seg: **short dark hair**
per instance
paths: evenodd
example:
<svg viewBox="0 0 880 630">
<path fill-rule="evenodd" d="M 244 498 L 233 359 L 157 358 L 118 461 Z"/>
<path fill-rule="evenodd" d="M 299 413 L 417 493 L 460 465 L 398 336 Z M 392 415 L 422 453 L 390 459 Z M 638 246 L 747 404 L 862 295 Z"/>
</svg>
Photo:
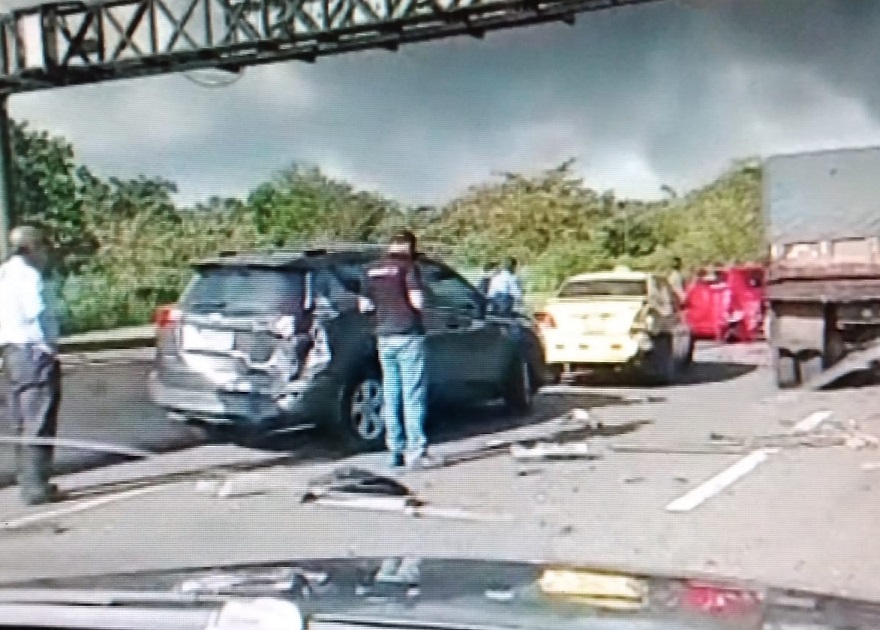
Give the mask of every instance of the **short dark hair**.
<svg viewBox="0 0 880 630">
<path fill-rule="evenodd" d="M 390 242 L 396 244 L 408 244 L 412 250 L 415 250 L 417 242 L 417 238 L 413 232 L 407 229 L 402 229 L 395 232 L 392 236 Z"/>
</svg>

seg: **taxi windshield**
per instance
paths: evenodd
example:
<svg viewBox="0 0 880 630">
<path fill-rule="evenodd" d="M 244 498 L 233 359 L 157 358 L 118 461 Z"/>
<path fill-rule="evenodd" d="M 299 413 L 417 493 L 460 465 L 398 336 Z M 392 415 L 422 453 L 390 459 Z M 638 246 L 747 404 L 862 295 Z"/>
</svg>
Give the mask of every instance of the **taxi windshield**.
<svg viewBox="0 0 880 630">
<path fill-rule="evenodd" d="M 616 280 L 574 280 L 563 285 L 558 294 L 559 298 L 600 297 L 642 297 L 647 295 L 647 282 L 643 280 Z"/>
</svg>

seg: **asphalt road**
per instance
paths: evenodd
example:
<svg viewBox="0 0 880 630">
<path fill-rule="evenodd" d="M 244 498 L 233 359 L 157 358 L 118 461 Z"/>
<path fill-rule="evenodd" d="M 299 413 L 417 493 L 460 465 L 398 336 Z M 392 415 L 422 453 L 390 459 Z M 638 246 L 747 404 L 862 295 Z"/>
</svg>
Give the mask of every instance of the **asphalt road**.
<svg viewBox="0 0 880 630">
<path fill-rule="evenodd" d="M 106 480 L 110 467 L 63 480 L 66 487 L 83 491 L 81 502 L 48 507 L 26 526 L 0 532 L 0 581 L 47 576 L 329 556 L 420 554 L 566 562 L 672 573 L 693 570 L 791 586 L 880 599 L 880 555 L 868 553 L 880 522 L 880 466 L 880 450 L 804 447 L 775 451 L 748 449 L 741 453 L 699 453 L 713 433 L 745 437 L 790 433 L 795 429 L 856 419 L 866 433 L 880 435 L 877 386 L 848 387 L 826 392 L 777 392 L 761 346 L 702 347 L 697 352 L 697 362 L 685 381 L 672 387 L 646 388 L 622 378 L 547 388 L 530 417 L 514 418 L 497 409 L 435 412 L 431 431 L 438 452 L 450 458 L 447 468 L 404 475 L 403 481 L 431 506 L 471 510 L 488 517 L 485 523 L 300 505 L 301 493 L 311 479 L 341 463 L 373 468 L 382 464 L 381 454 L 341 458 L 304 435 L 283 447 L 295 453 L 288 462 L 268 469 L 226 477 L 235 491 L 223 497 L 190 480 L 148 488 L 148 493 L 103 503 L 106 490 L 88 490 Z M 552 419 L 574 408 L 585 409 L 603 427 L 587 439 L 593 459 L 519 464 L 505 452 L 480 452 L 488 439 L 547 435 Z M 195 467 L 218 453 L 211 447 L 199 447 L 171 455 L 159 472 Z M 0 509 L 6 522 L 34 514 L 16 505 L 12 495 L 0 493 Z M 656 452 L 619 452 L 615 447 L 637 444 Z M 133 411 L 122 393 L 104 396 Z M 120 425 L 139 428 L 137 417 L 129 416 Z M 128 469 L 134 480 L 144 471 Z"/>
<path fill-rule="evenodd" d="M 63 395 L 60 417 L 59 437 L 135 447 L 152 452 L 161 452 L 193 445 L 200 439 L 196 431 L 169 421 L 153 407 L 148 399 L 145 385 L 149 367 L 148 359 L 126 359 L 122 352 L 122 359 L 87 362 L 70 362 L 64 365 Z M 95 451 L 75 450 L 64 448 L 56 451 L 55 471 L 62 474 L 125 460 L 125 458 Z M 0 486 L 13 483 L 14 473 L 13 446 L 0 443 Z M 12 434 L 5 402 L 8 386 L 4 381 L 0 387 L 0 402 L 2 406 L 0 428 L 3 436 Z"/>
<path fill-rule="evenodd" d="M 61 411 L 59 437 L 132 447 L 158 453 L 197 445 L 204 437 L 196 430 L 170 421 L 150 403 L 145 385 L 150 367 L 148 353 L 141 351 L 106 353 L 101 358 L 68 360 L 64 366 L 63 399 Z M 564 413 L 571 407 L 593 408 L 609 405 L 630 404 L 625 391 L 632 382 L 622 378 L 611 382 L 623 390 L 600 393 L 581 389 L 560 390 L 540 398 L 533 413 L 526 417 L 511 417 L 501 409 L 489 407 L 468 410 L 436 411 L 431 420 L 432 439 L 440 443 L 453 442 L 472 436 L 486 435 L 523 425 L 539 423 Z M 727 362 L 704 348 L 703 353 L 712 360 L 699 363 L 685 377 L 683 382 L 694 385 L 723 381 L 747 373 L 753 366 Z M 123 461 L 125 457 L 94 451 L 60 448 L 56 451 L 55 466 L 56 474 L 65 474 Z M 291 438 L 275 437 L 263 441 L 262 446 L 282 451 L 305 450 L 308 454 L 327 453 L 334 450 L 324 443 L 311 443 L 302 448 L 299 435 Z M 13 483 L 14 467 L 11 445 L 0 444 L 0 451 L 8 454 L 0 458 L 0 487 Z M 0 414 L 2 435 L 12 435 L 5 404 L 7 385 L 0 385 Z"/>
</svg>

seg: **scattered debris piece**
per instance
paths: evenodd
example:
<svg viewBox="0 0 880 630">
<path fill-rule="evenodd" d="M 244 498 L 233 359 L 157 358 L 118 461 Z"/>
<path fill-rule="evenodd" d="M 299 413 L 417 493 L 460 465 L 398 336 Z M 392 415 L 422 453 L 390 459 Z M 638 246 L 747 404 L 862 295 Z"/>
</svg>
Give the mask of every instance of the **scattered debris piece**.
<svg viewBox="0 0 880 630">
<path fill-rule="evenodd" d="M 374 511 L 392 512 L 414 517 L 433 517 L 471 521 L 509 521 L 514 519 L 506 515 L 477 513 L 462 509 L 430 506 L 415 496 L 409 488 L 393 479 L 375 474 L 358 468 L 346 467 L 313 480 L 309 485 L 309 490 L 303 495 L 301 502 L 323 506 Z"/>
<path fill-rule="evenodd" d="M 708 455 L 729 454 L 733 455 L 745 453 L 748 449 L 738 446 L 704 444 L 670 445 L 632 444 L 614 444 L 609 446 L 613 452 L 628 453 L 647 453 L 670 454 L 687 454 Z"/>
<path fill-rule="evenodd" d="M 369 471 L 353 467 L 344 467 L 329 474 L 318 477 L 309 483 L 309 489 L 302 498 L 302 502 L 311 502 L 319 498 L 336 494 L 351 495 L 367 495 L 391 497 L 412 497 L 411 489 L 391 478 L 375 474 Z"/>
<path fill-rule="evenodd" d="M 640 483 L 646 481 L 645 477 L 641 476 L 630 476 L 632 477 L 627 477 L 623 479 L 623 482 L 627 484 Z"/>
<path fill-rule="evenodd" d="M 587 442 L 574 442 L 572 443 L 539 443 L 531 447 L 529 447 L 518 444 L 511 445 L 510 452 L 515 459 L 520 460 L 572 459 L 590 457 L 591 455 Z"/>
<path fill-rule="evenodd" d="M 856 450 L 880 448 L 880 438 L 862 431 L 853 419 L 844 423 L 831 422 L 811 431 L 796 431 L 788 433 L 759 435 L 744 437 L 732 436 L 716 433 L 710 433 L 708 443 L 700 444 L 655 445 L 623 444 L 612 445 L 610 449 L 616 452 L 635 453 L 694 454 L 743 454 L 760 449 L 826 448 L 833 447 L 845 447 Z"/>
</svg>

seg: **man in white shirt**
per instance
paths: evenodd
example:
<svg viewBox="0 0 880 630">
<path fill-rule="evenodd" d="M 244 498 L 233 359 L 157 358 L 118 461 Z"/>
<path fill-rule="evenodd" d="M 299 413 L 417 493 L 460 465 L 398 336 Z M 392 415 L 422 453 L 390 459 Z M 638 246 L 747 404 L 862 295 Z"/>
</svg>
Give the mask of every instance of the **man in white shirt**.
<svg viewBox="0 0 880 630">
<path fill-rule="evenodd" d="M 33 226 L 19 226 L 10 233 L 10 244 L 13 255 L 0 266 L 0 344 L 3 350 L 3 364 L 11 385 L 9 411 L 17 435 L 24 438 L 55 438 L 57 433 L 57 420 L 61 397 L 61 371 L 57 351 L 59 332 L 57 317 L 52 306 L 54 302 L 48 294 L 44 274 L 48 267 L 50 246 L 44 234 Z M 17 480 L 23 501 L 30 505 L 48 503 L 61 497 L 57 489 L 50 481 L 54 449 L 50 446 L 22 444 L 17 447 Z"/>
<path fill-rule="evenodd" d="M 499 272 L 494 275 L 489 283 L 487 295 L 491 304 L 495 307 L 496 312 L 503 314 L 508 314 L 513 311 L 515 306 L 521 306 L 523 298 L 523 292 L 519 280 L 516 275 L 517 261 L 512 257 L 505 260 Z"/>
</svg>

